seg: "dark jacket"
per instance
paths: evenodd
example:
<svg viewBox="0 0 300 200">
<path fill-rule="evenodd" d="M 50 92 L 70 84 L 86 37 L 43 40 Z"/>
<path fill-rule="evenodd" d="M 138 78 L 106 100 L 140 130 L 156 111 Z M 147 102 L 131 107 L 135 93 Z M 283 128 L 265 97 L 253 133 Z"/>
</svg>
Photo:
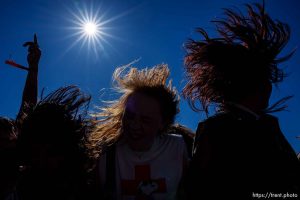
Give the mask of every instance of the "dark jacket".
<svg viewBox="0 0 300 200">
<path fill-rule="evenodd" d="M 300 164 L 295 153 L 288 142 L 285 138 L 280 129 L 277 118 L 270 115 L 266 115 L 262 116 L 258 119 L 243 110 L 235 109 L 230 112 L 222 113 L 209 118 L 198 125 L 193 151 L 193 156 L 190 167 L 186 188 L 190 199 L 256 199 L 260 194 L 272 195 L 269 193 L 297 194 L 299 198 L 300 180 Z"/>
</svg>

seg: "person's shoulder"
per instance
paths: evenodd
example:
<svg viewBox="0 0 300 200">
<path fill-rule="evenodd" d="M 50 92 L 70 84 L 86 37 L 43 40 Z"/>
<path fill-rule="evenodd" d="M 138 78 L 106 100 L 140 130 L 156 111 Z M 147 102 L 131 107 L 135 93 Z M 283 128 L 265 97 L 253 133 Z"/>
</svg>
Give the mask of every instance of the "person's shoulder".
<svg viewBox="0 0 300 200">
<path fill-rule="evenodd" d="M 183 142 L 184 140 L 183 141 L 183 136 L 179 134 L 163 134 L 161 138 L 164 140 L 171 142 L 180 143 L 178 142 Z"/>
<path fill-rule="evenodd" d="M 159 140 L 160 146 L 176 148 L 180 148 L 184 146 L 185 144 L 183 136 L 178 134 L 162 134 L 159 138 Z"/>
<path fill-rule="evenodd" d="M 235 119 L 237 118 L 234 115 L 234 114 L 227 112 L 229 113 L 225 112 L 219 112 L 221 113 L 217 113 L 209 117 L 201 122 L 199 123 L 204 123 L 208 124 L 213 123 L 220 123 L 224 121 L 236 120 Z"/>
<path fill-rule="evenodd" d="M 184 139 L 182 135 L 176 134 L 165 134 L 161 135 L 159 144 L 160 144 L 159 146 L 164 149 L 168 152 L 169 156 L 174 155 L 181 155 L 185 152 L 187 151 L 187 146 Z"/>
<path fill-rule="evenodd" d="M 189 128 L 188 127 L 181 124 L 173 124 L 168 130 L 167 134 L 169 139 L 174 140 L 174 144 L 178 146 L 186 147 L 187 150 L 190 157 L 192 156 L 192 149 L 195 135 L 194 131 L 193 131 Z M 178 144 L 179 142 L 179 146 Z"/>
<path fill-rule="evenodd" d="M 262 121 L 267 121 L 275 123 L 278 123 L 278 118 L 276 116 L 268 114 L 265 114 L 261 116 L 259 120 Z"/>
<path fill-rule="evenodd" d="M 239 132 L 239 122 L 235 117 L 235 116 L 230 113 L 219 113 L 209 117 L 203 121 L 199 122 L 196 132 L 196 136 L 195 141 L 196 143 L 201 140 L 202 141 L 207 141 L 208 138 L 211 141 L 218 141 L 222 142 L 223 140 L 226 141 L 229 139 L 228 136 L 235 135 L 235 132 Z"/>
<path fill-rule="evenodd" d="M 235 120 L 235 117 L 230 113 L 219 113 L 212 116 L 211 116 L 204 120 L 199 122 L 197 130 L 202 129 L 217 129 L 223 125 L 221 124 L 225 125 Z"/>
</svg>

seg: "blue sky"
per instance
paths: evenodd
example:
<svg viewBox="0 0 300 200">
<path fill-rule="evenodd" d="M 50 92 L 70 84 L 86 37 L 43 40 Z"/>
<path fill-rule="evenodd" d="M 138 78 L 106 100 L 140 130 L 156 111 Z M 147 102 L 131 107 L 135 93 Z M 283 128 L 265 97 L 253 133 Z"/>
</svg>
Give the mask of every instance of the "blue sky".
<svg viewBox="0 0 300 200">
<path fill-rule="evenodd" d="M 183 43 L 190 37 L 198 38 L 194 31 L 196 27 L 203 27 L 214 36 L 214 25 L 209 21 L 222 16 L 222 8 L 228 8 L 238 7 L 243 9 L 243 4 L 260 1 L 232 0 L 223 1 L 219 0 L 174 0 L 170 1 L 164 0 L 100 0 L 96 1 L 82 0 L 0 0 L 1 5 L 0 10 L 0 44 L 0 90 L 1 94 L 0 103 L 0 115 L 14 118 L 18 112 L 26 76 L 25 71 L 10 67 L 4 64 L 4 61 L 10 58 L 19 63 L 26 66 L 27 49 L 21 46 L 25 41 L 32 40 L 33 34 L 37 34 L 42 53 L 39 74 L 39 92 L 44 87 L 47 94 L 61 86 L 73 84 L 77 85 L 84 91 L 92 95 L 93 99 L 91 109 L 94 110 L 94 106 L 101 105 L 101 100 L 111 99 L 110 91 L 111 85 L 111 76 L 115 68 L 140 58 L 136 66 L 140 68 L 147 67 L 166 62 L 170 68 L 174 86 L 180 91 L 184 85 L 183 59 L 184 55 Z M 299 88 L 300 82 L 300 71 L 299 67 L 300 59 L 299 48 L 292 58 L 281 65 L 289 73 L 289 77 L 273 91 L 271 102 L 288 95 L 294 95 L 293 99 L 289 101 L 289 111 L 274 114 L 279 118 L 281 127 L 286 137 L 296 151 L 300 152 L 300 140 L 295 138 L 300 132 L 300 92 Z M 292 31 L 291 39 L 282 54 L 289 52 L 300 45 L 300 26 L 298 21 L 300 17 L 300 2 L 296 0 L 280 0 L 274 1 L 266 0 L 266 9 L 273 17 L 289 24 Z M 80 12 L 85 12 L 94 15 L 98 12 L 98 20 L 105 22 L 102 26 L 103 33 L 99 43 L 96 47 L 81 40 L 76 43 L 81 35 L 73 35 L 78 32 L 74 27 L 78 27 L 76 15 L 80 17 Z M 177 121 L 195 130 L 199 121 L 205 118 L 203 114 L 193 112 L 188 106 L 186 101 L 182 98 L 180 106 L 181 111 L 177 118 Z"/>
</svg>

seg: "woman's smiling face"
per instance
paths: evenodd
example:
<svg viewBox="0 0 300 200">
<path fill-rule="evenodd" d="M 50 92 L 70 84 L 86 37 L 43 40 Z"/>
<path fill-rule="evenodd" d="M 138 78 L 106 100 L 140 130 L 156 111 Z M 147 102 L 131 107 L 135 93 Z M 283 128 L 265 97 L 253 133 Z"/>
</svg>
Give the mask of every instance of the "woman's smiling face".
<svg viewBox="0 0 300 200">
<path fill-rule="evenodd" d="M 133 93 L 128 99 L 125 106 L 125 110 L 122 121 L 122 125 L 123 133 L 129 144 L 129 146 L 135 150 L 139 150 L 141 151 L 146 150 L 150 148 L 152 144 L 154 139 L 163 127 L 163 122 L 161 110 L 159 102 L 154 98 L 142 93 Z"/>
</svg>

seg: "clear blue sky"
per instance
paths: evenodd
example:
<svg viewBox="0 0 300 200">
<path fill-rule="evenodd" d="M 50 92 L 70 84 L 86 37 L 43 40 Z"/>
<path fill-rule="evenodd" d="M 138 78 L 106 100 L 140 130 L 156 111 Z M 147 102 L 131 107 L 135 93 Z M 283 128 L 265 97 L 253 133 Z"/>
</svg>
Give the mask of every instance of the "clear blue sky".
<svg viewBox="0 0 300 200">
<path fill-rule="evenodd" d="M 209 22 L 217 17 L 222 17 L 222 8 L 237 6 L 241 9 L 243 4 L 254 2 L 243 0 L 181 0 L 101 0 L 96 1 L 84 0 L 0 0 L 0 45 L 0 90 L 1 94 L 0 103 L 0 115 L 14 118 L 18 112 L 26 76 L 26 72 L 3 64 L 6 59 L 11 58 L 15 61 L 26 66 L 26 59 L 27 51 L 22 45 L 24 41 L 32 40 L 33 34 L 37 33 L 42 52 L 39 75 L 39 92 L 44 87 L 47 94 L 61 86 L 72 84 L 78 85 L 84 91 L 92 95 L 93 99 L 91 109 L 93 110 L 95 105 L 101 104 L 101 100 L 111 99 L 108 88 L 111 88 L 111 76 L 116 66 L 121 66 L 141 57 L 141 59 L 136 65 L 141 68 L 161 63 L 169 64 L 174 85 L 180 92 L 184 85 L 183 62 L 184 53 L 183 44 L 190 37 L 197 37 L 193 30 L 197 27 L 203 27 L 213 34 L 214 26 Z M 289 111 L 277 113 L 283 132 L 295 150 L 300 152 L 300 141 L 295 138 L 300 132 L 300 71 L 299 67 L 300 59 L 299 49 L 288 62 L 281 64 L 290 75 L 278 88 L 274 90 L 271 102 L 287 95 L 294 95 L 293 99 L 289 101 Z M 283 54 L 299 46 L 300 42 L 300 0 L 266 0 L 266 7 L 271 16 L 289 24 L 292 31 L 291 39 Z M 77 31 L 71 28 L 76 27 L 76 16 L 80 16 L 80 12 L 94 13 L 98 10 L 98 20 L 105 23 L 102 27 L 103 32 L 100 44 L 96 45 L 96 49 L 82 40 L 75 43 L 81 35 L 74 35 Z M 204 115 L 193 112 L 188 106 L 186 101 L 182 99 L 180 107 L 181 111 L 177 118 L 177 121 L 195 130 L 198 122 L 204 119 Z M 107 88 L 103 94 L 102 88 Z"/>
</svg>

